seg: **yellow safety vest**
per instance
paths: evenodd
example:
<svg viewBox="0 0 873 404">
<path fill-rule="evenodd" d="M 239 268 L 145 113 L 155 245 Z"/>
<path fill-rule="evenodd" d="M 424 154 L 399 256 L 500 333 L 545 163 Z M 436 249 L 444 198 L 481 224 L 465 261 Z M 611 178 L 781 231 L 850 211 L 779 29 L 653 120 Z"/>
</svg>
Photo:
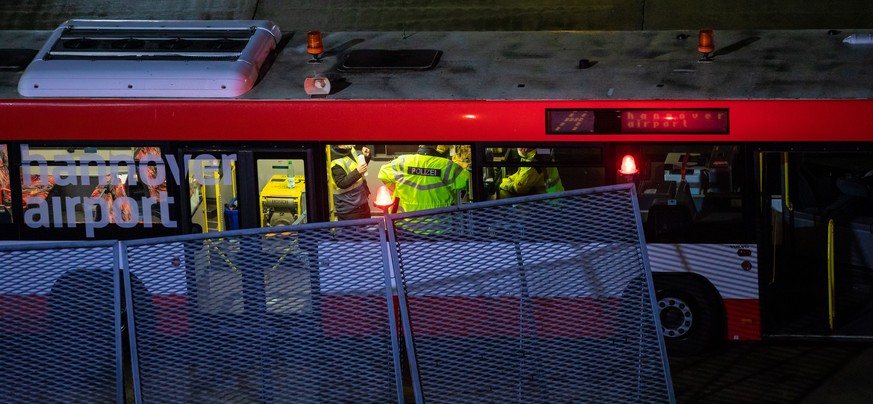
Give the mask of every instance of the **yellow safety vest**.
<svg viewBox="0 0 873 404">
<path fill-rule="evenodd" d="M 368 203 L 367 197 L 369 193 L 362 189 L 365 183 L 364 178 L 359 178 L 355 183 L 348 187 L 343 189 L 336 186 L 332 175 L 328 174 L 334 189 L 334 205 L 335 209 L 338 214 L 345 214 L 353 211 L 357 208 Z M 355 149 L 351 149 L 351 157 L 347 156 L 332 160 L 330 166 L 331 169 L 336 166 L 341 166 L 347 175 L 358 168 L 357 157 L 357 153 Z"/>
</svg>

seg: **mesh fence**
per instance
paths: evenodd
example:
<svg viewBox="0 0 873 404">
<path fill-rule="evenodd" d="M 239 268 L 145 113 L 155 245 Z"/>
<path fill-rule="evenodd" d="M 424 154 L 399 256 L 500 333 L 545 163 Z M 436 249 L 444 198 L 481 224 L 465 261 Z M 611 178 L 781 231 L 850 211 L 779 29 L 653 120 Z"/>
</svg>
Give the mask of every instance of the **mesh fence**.
<svg viewBox="0 0 873 404">
<path fill-rule="evenodd" d="M 398 274 L 405 297 L 400 303 L 409 327 L 404 333 L 412 336 L 409 349 L 414 350 L 413 363 L 416 397 L 431 403 L 479 403 L 664 402 L 673 400 L 668 368 L 652 304 L 650 284 L 632 187 L 618 187 L 567 193 L 558 198 L 534 197 L 505 202 L 485 203 L 421 214 L 413 213 L 392 217 Z"/>
<path fill-rule="evenodd" d="M 0 402 L 284 403 L 387 403 L 412 401 L 438 403 L 669 402 L 674 400 L 665 353 L 653 305 L 651 282 L 632 187 L 616 186 L 389 216 L 387 220 L 362 220 L 122 242 L 99 242 L 0 248 L 0 308 L 3 342 L 0 346 Z"/>
<path fill-rule="evenodd" d="M 393 304 L 386 265 L 384 226 L 375 220 L 285 228 L 286 232 L 232 232 L 219 237 L 174 239 L 164 242 L 130 243 L 127 252 L 131 275 L 133 316 L 135 322 L 138 393 L 144 402 L 231 403 L 273 402 L 282 403 L 389 403 L 398 401 L 400 388 L 399 354 L 392 320 Z"/>
<path fill-rule="evenodd" d="M 0 320 L 2 339 L 0 346 L 0 403 L 86 403 L 119 401 L 121 396 L 121 324 L 119 274 L 114 257 L 114 242 L 30 246 L 26 248 L 11 246 L 0 247 Z"/>
</svg>

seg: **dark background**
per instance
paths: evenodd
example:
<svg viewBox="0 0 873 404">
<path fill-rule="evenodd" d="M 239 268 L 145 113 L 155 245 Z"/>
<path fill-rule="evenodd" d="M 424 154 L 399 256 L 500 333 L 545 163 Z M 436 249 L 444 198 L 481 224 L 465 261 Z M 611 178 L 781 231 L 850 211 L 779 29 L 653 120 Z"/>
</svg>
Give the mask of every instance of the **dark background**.
<svg viewBox="0 0 873 404">
<path fill-rule="evenodd" d="M 134 1 L 110 0 L 0 0 L 0 29 L 51 29 L 71 18 L 108 19 L 266 19 L 274 21 L 285 31 L 404 31 L 513 30 L 660 30 L 709 28 L 722 29 L 854 29 L 873 28 L 873 2 L 868 0 L 822 1 L 776 0 L 766 1 L 740 0 L 725 1 L 713 0 L 545 0 L 534 2 L 527 0 L 268 0 L 168 0 Z"/>
</svg>

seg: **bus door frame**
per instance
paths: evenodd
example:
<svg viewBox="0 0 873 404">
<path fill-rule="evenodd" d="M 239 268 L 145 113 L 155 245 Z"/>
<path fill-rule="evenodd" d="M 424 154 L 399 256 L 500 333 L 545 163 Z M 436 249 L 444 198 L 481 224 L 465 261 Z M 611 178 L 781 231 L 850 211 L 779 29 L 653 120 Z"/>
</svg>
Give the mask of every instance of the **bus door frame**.
<svg viewBox="0 0 873 404">
<path fill-rule="evenodd" d="M 788 335 L 831 335 L 835 330 L 835 322 L 841 317 L 836 308 L 837 294 L 836 289 L 834 247 L 835 238 L 833 220 L 828 221 L 823 213 L 802 213 L 802 218 L 798 217 L 798 209 L 804 209 L 798 194 L 802 185 L 798 165 L 800 156 L 812 153 L 870 153 L 861 148 L 848 146 L 837 148 L 812 145 L 801 147 L 794 145 L 775 145 L 758 150 L 757 163 L 759 167 L 761 199 L 761 225 L 759 256 L 762 269 L 761 290 L 767 290 L 766 301 L 762 305 L 766 333 L 773 335 L 786 335 L 785 327 L 774 329 L 767 325 L 767 318 L 771 319 L 774 324 L 785 317 L 778 308 L 803 306 L 800 301 L 782 301 L 796 295 L 801 299 L 813 299 L 814 303 L 807 302 L 814 311 L 800 326 L 790 325 Z M 793 267 L 791 261 L 800 251 L 813 248 L 826 253 L 825 259 L 815 261 L 809 269 Z M 814 221 L 813 230 L 809 230 L 809 226 L 800 226 L 807 232 L 803 234 L 798 233 L 798 220 Z M 814 246 L 804 242 L 802 237 L 810 237 L 810 231 L 814 231 Z M 774 203 L 779 196 L 780 212 L 775 211 Z M 789 279 L 794 276 L 802 276 L 802 279 Z M 802 324 L 810 324 L 809 328 Z"/>
</svg>

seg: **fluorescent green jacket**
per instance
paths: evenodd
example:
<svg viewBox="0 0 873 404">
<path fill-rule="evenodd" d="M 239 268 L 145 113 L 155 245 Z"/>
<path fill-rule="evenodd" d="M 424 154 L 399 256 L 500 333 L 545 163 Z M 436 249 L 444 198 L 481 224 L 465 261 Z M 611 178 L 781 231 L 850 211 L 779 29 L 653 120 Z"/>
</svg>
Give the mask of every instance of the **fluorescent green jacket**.
<svg viewBox="0 0 873 404">
<path fill-rule="evenodd" d="M 499 186 L 500 194 L 499 198 L 545 193 L 558 192 L 565 191 L 560 179 L 557 168 L 553 167 L 538 168 L 530 167 L 520 167 L 516 172 L 502 180 Z M 532 160 L 527 158 L 522 158 L 521 162 L 529 162 Z"/>
<path fill-rule="evenodd" d="M 459 165 L 447 158 L 420 154 L 400 155 L 389 163 L 382 166 L 377 177 L 388 186 L 394 188 L 394 197 L 399 199 L 399 212 L 406 212 L 451 206 L 455 203 L 457 191 L 467 188 L 470 174 Z"/>
</svg>

